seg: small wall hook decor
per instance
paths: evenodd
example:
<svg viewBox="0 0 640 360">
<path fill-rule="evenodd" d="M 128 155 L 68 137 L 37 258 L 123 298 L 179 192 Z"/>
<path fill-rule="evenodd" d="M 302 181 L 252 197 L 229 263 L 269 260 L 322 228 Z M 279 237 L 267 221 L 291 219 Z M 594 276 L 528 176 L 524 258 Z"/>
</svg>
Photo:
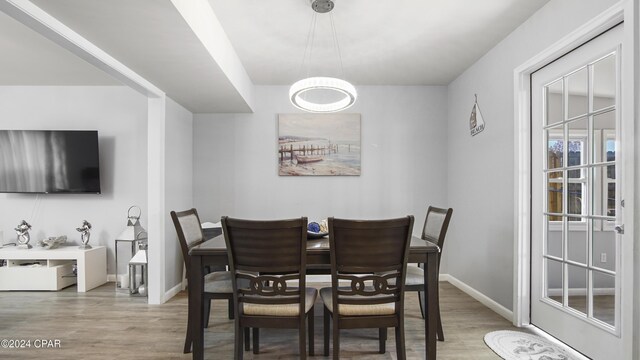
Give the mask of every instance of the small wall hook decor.
<svg viewBox="0 0 640 360">
<path fill-rule="evenodd" d="M 474 94 L 475 100 L 472 110 L 470 118 L 470 131 L 472 137 L 483 131 L 485 127 L 485 124 L 479 107 L 477 98 L 477 94 Z"/>
</svg>

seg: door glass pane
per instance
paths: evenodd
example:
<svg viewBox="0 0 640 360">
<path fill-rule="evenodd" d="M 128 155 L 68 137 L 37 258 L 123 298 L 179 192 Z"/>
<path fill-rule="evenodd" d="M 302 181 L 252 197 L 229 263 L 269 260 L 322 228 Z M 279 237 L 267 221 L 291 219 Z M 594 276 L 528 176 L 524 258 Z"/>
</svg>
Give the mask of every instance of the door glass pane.
<svg viewBox="0 0 640 360">
<path fill-rule="evenodd" d="M 614 271 L 616 270 L 615 232 L 613 229 L 613 222 L 609 226 L 605 226 L 601 231 L 592 231 L 592 238 L 593 256 L 592 263 L 594 267 Z"/>
<path fill-rule="evenodd" d="M 547 181 L 548 199 L 547 208 L 546 212 L 559 214 L 563 213 L 563 194 L 562 171 L 555 172 L 547 172 Z M 563 219 L 559 216 L 552 216 L 549 220 L 554 221 L 560 221 Z"/>
<path fill-rule="evenodd" d="M 546 297 L 555 301 L 561 304 L 563 303 L 563 285 L 562 287 L 563 279 L 562 262 L 549 259 L 545 259 L 546 265 L 546 285 L 545 289 L 546 293 Z"/>
<path fill-rule="evenodd" d="M 587 114 L 588 106 L 587 88 L 588 88 L 587 76 L 588 72 L 586 67 L 585 67 L 567 76 L 568 96 L 568 119 Z"/>
<path fill-rule="evenodd" d="M 609 165 L 606 169 L 606 173 L 604 176 L 605 181 L 609 184 L 609 200 L 614 202 L 615 192 L 615 181 L 616 177 L 615 170 L 615 165 Z M 608 162 L 615 161 L 616 156 L 615 147 L 615 139 L 607 139 L 605 144 L 606 158 L 605 160 Z M 615 216 L 615 203 L 613 202 L 612 204 L 608 204 L 608 210 L 612 211 L 611 213 L 607 212 L 608 216 Z"/>
<path fill-rule="evenodd" d="M 616 157 L 616 151 L 615 142 L 616 144 L 615 138 L 607 138 L 605 144 L 605 148 L 606 154 L 605 161 L 609 162 L 614 161 L 615 161 Z M 608 173 L 608 177 L 611 179 L 615 179 L 615 172 L 611 173 Z"/>
<path fill-rule="evenodd" d="M 613 54 L 593 64 L 593 110 L 595 111 L 610 106 L 615 105 L 616 87 L 615 88 L 616 80 L 615 69 L 616 65 L 615 60 L 615 56 Z"/>
<path fill-rule="evenodd" d="M 604 181 L 606 185 L 606 201 L 604 201 L 606 207 L 605 212 L 606 216 L 615 217 L 616 199 L 616 182 L 615 165 L 610 165 L 606 167 L 606 172 L 603 176 Z M 615 161 L 616 156 L 615 147 L 615 139 L 607 138 L 605 144 L 606 162 Z"/>
<path fill-rule="evenodd" d="M 552 169 L 559 168 L 563 166 L 563 155 L 564 143 L 562 135 L 562 130 L 553 128 L 553 130 L 547 130 L 548 137 L 547 160 L 547 169 Z"/>
<path fill-rule="evenodd" d="M 615 165 L 608 165 L 603 175 L 603 179 L 605 186 L 603 197 L 604 215 L 614 217 L 616 216 L 616 182 Z M 616 144 L 615 133 L 612 131 L 605 131 L 603 137 L 605 140 L 605 161 L 612 162 L 616 160 Z M 611 226 L 613 226 L 613 221 L 609 221 Z"/>
<path fill-rule="evenodd" d="M 568 284 L 568 307 L 570 307 L 585 314 L 587 313 L 587 269 L 568 264 L 567 278 Z"/>
<path fill-rule="evenodd" d="M 568 214 L 575 214 L 579 215 L 583 214 L 583 207 L 585 199 L 584 196 L 585 192 L 583 191 L 587 184 L 579 183 L 568 183 L 568 210 Z M 581 221 L 581 218 L 571 217 L 570 216 L 569 221 Z"/>
<path fill-rule="evenodd" d="M 602 184 L 602 185 L 598 187 L 594 187 L 592 190 L 592 199 L 598 199 L 598 201 L 592 201 L 590 206 L 591 210 L 591 214 L 596 215 L 606 215 L 608 203 L 608 187 L 606 184 Z M 594 177 L 602 178 L 605 173 L 606 175 L 607 165 L 599 165 L 594 167 L 590 170 Z M 615 197 L 613 200 L 615 205 Z"/>
<path fill-rule="evenodd" d="M 563 121 L 563 108 L 562 103 L 563 99 L 562 92 L 563 87 L 562 83 L 564 82 L 560 79 L 545 87 L 546 97 L 546 124 L 551 124 Z"/>
<path fill-rule="evenodd" d="M 606 323 L 612 326 L 615 326 L 615 277 L 611 275 L 593 270 L 593 317 Z"/>
<path fill-rule="evenodd" d="M 568 156 L 568 166 L 574 166 L 585 165 L 588 160 L 587 152 L 588 146 L 587 142 L 588 140 L 588 118 L 585 117 L 571 122 L 567 124 L 568 136 L 569 139 L 568 146 L 569 151 Z M 576 178 L 583 177 L 580 172 L 580 170 L 572 170 L 569 174 L 569 178 Z"/>
<path fill-rule="evenodd" d="M 616 186 L 615 182 L 609 182 L 607 185 L 607 190 L 606 197 L 607 195 L 606 204 L 606 211 L 605 215 L 608 216 L 615 217 L 616 205 Z"/>
<path fill-rule="evenodd" d="M 609 111 L 604 113 L 593 116 L 593 128 L 594 134 L 603 134 L 603 143 L 600 147 L 594 146 L 593 149 L 593 153 L 594 159 L 598 159 L 603 158 L 599 162 L 610 161 L 615 161 L 615 156 L 616 128 L 615 124 L 616 118 L 616 111 Z M 611 156 L 612 160 L 606 160 Z"/>
<path fill-rule="evenodd" d="M 585 227 L 583 227 L 576 229 L 569 228 L 567 239 L 567 258 L 570 260 L 581 263 L 586 265 L 587 259 L 587 247 L 588 241 L 587 236 L 588 232 L 586 231 L 587 219 L 579 219 L 578 221 L 584 222 Z"/>
<path fill-rule="evenodd" d="M 616 179 L 615 170 L 615 165 L 611 165 L 607 166 L 606 174 L 607 180 L 614 180 Z"/>
<path fill-rule="evenodd" d="M 562 244 L 563 238 L 563 230 L 562 223 L 554 222 L 548 219 L 553 218 L 560 218 L 562 217 L 550 216 L 544 216 L 547 220 L 547 226 L 546 249 L 545 254 L 556 257 L 561 259 L 562 257 L 563 248 Z"/>
</svg>

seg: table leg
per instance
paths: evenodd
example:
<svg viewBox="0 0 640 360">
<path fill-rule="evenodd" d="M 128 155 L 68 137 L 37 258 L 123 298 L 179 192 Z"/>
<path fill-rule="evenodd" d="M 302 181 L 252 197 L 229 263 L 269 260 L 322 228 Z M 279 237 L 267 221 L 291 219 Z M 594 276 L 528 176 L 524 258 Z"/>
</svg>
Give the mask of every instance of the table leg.
<svg viewBox="0 0 640 360">
<path fill-rule="evenodd" d="M 436 360 L 436 347 L 437 319 L 437 288 L 438 284 L 437 271 L 437 263 L 438 261 L 437 252 L 427 254 L 427 261 L 425 264 L 424 278 L 425 290 L 425 322 L 426 359 L 431 360 Z"/>
<path fill-rule="evenodd" d="M 203 303 L 202 299 L 204 283 L 202 264 L 202 258 L 199 256 L 191 256 L 191 265 L 188 294 L 189 298 L 188 315 L 188 327 L 190 327 L 192 339 L 192 351 L 193 359 L 203 359 L 204 349 L 204 332 L 203 309 Z"/>
</svg>

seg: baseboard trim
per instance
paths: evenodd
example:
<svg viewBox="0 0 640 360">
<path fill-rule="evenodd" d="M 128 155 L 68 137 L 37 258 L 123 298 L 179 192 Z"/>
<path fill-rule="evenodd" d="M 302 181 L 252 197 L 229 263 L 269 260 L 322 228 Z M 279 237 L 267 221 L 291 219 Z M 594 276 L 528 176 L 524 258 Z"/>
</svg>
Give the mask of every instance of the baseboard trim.
<svg viewBox="0 0 640 360">
<path fill-rule="evenodd" d="M 186 280 L 182 281 L 184 282 L 179 283 L 172 288 L 167 291 L 164 295 L 162 300 L 161 303 L 165 303 L 166 302 L 183 290 L 184 290 L 186 284 Z M 107 274 L 107 281 L 110 282 L 115 282 L 116 280 L 116 275 L 114 274 Z"/>
<path fill-rule="evenodd" d="M 182 283 L 183 282 L 179 283 L 165 293 L 163 297 L 162 302 L 163 303 L 167 302 L 169 300 L 180 292 L 182 291 Z"/>
<path fill-rule="evenodd" d="M 439 281 L 446 281 L 467 294 L 479 302 L 506 319 L 510 322 L 514 321 L 513 320 L 513 312 L 485 295 L 477 290 L 456 278 L 448 274 L 440 274 Z"/>
</svg>

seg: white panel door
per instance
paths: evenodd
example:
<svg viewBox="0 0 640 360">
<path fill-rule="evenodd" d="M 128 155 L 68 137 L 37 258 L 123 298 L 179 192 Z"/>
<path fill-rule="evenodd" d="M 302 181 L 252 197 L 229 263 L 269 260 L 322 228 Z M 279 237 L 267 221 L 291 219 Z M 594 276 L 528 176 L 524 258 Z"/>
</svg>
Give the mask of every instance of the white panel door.
<svg viewBox="0 0 640 360">
<path fill-rule="evenodd" d="M 621 225 L 624 188 L 621 173 L 620 99 L 621 47 L 623 28 L 622 23 L 531 75 L 532 144 L 532 192 L 531 323 L 554 336 L 584 354 L 595 359 L 623 359 L 623 337 L 629 335 L 621 333 L 621 296 L 630 294 L 623 294 L 620 287 L 624 261 L 628 262 L 620 251 L 620 244 L 623 239 Z"/>
</svg>

